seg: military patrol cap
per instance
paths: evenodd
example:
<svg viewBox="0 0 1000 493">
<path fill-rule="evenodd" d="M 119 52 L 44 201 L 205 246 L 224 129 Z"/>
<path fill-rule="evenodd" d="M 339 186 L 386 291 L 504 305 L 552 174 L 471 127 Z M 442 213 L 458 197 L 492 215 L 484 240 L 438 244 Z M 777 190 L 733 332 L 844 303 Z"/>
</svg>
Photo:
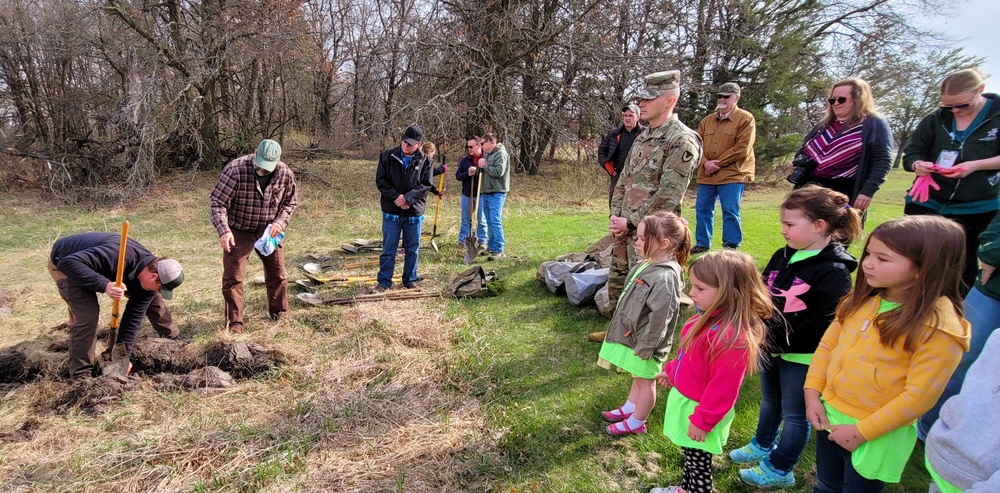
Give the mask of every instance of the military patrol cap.
<svg viewBox="0 0 1000 493">
<path fill-rule="evenodd" d="M 679 88 L 680 80 L 680 72 L 676 70 L 670 70 L 646 75 L 644 78 L 644 87 L 637 94 L 638 99 L 654 99 L 667 90 Z"/>
<path fill-rule="evenodd" d="M 737 95 L 741 94 L 741 89 L 739 85 L 733 82 L 728 82 L 723 84 L 719 87 L 718 94 L 728 96 L 735 94 Z"/>
</svg>

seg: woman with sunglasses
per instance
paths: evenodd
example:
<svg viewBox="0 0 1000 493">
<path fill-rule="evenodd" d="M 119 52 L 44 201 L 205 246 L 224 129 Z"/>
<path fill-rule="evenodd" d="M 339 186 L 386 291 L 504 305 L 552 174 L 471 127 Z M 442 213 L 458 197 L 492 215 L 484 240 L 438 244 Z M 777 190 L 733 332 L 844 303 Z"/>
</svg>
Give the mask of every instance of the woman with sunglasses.
<svg viewBox="0 0 1000 493">
<path fill-rule="evenodd" d="M 808 133 L 802 146 L 796 154 L 795 165 L 807 168 L 809 175 L 795 184 L 797 188 L 813 183 L 847 195 L 851 206 L 863 212 L 868 208 L 874 195 L 880 188 L 891 166 L 893 140 L 888 124 L 877 112 L 870 85 L 861 78 L 848 78 L 836 82 L 830 90 L 825 118 Z"/>
<path fill-rule="evenodd" d="M 915 173 L 927 187 L 923 196 L 914 189 L 906 199 L 904 214 L 911 215 L 938 214 L 958 222 L 966 232 L 966 263 L 962 278 L 968 288 L 974 285 L 978 269 L 976 253 L 979 235 L 985 230 L 1000 208 L 1000 103 L 996 94 L 984 94 L 984 76 L 977 68 L 959 70 L 947 76 L 942 82 L 939 108 L 923 118 L 917 126 L 905 149 L 904 168 Z"/>
</svg>

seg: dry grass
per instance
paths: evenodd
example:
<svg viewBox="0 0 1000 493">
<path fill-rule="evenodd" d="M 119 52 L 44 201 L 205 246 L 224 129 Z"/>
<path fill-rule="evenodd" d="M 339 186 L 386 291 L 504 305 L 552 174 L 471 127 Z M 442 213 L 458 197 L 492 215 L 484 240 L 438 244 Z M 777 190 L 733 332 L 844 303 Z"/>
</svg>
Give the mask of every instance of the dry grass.
<svg viewBox="0 0 1000 493">
<path fill-rule="evenodd" d="M 263 288 L 247 284 L 248 334 L 238 335 L 225 332 L 219 283 L 221 264 L 215 232 L 208 223 L 207 196 L 216 176 L 212 172 L 170 175 L 145 199 L 124 206 L 92 210 L 52 205 L 29 194 L 15 194 L 0 204 L 0 213 L 8 219 L 9 233 L 0 245 L 0 348 L 28 341 L 40 348 L 66 335 L 55 327 L 66 320 L 65 308 L 44 268 L 51 242 L 65 234 L 89 230 L 117 231 L 123 217 L 132 221 L 132 237 L 159 253 L 181 259 L 188 278 L 170 307 L 183 332 L 198 350 L 220 342 L 240 340 L 278 349 L 292 360 L 290 365 L 238 383 L 231 389 L 199 392 L 158 390 L 151 378 L 136 379 L 122 397 L 95 415 L 76 408 L 57 411 L 52 406 L 73 384 L 51 377 L 0 389 L 0 491 L 167 491 L 465 491 L 477 488 L 465 451 L 485 454 L 485 428 L 478 402 L 455 387 L 448 372 L 451 344 L 461 320 L 445 316 L 447 301 L 439 299 L 369 303 L 346 308 L 294 305 L 290 318 L 274 323 L 267 320 Z M 327 252 L 353 237 L 379 237 L 376 191 L 371 183 L 375 165 L 369 162 L 307 163 L 312 178 L 300 181 L 300 203 L 286 243 L 290 279 L 295 279 L 307 252 Z M 437 284 L 457 268 L 429 262 L 420 272 Z M 457 209 L 442 211 L 442 223 L 457 224 Z M 247 279 L 262 273 L 259 262 L 251 260 Z"/>
</svg>

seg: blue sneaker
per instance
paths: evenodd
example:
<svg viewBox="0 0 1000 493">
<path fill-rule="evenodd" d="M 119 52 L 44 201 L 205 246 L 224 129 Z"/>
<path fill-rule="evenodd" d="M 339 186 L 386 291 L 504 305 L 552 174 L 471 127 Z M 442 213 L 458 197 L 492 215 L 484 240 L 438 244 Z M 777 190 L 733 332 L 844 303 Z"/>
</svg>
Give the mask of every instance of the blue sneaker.
<svg viewBox="0 0 1000 493">
<path fill-rule="evenodd" d="M 763 448 L 757 443 L 755 438 L 752 438 L 750 443 L 738 449 L 732 450 L 729 454 L 729 456 L 733 462 L 740 464 L 747 464 L 757 462 L 769 455 L 772 450 L 774 450 L 774 446 L 768 449 Z"/>
<path fill-rule="evenodd" d="M 795 481 L 793 472 L 781 473 L 772 467 L 766 458 L 755 467 L 748 469 L 741 469 L 739 473 L 741 480 L 748 484 L 760 487 L 790 487 L 794 485 Z"/>
</svg>

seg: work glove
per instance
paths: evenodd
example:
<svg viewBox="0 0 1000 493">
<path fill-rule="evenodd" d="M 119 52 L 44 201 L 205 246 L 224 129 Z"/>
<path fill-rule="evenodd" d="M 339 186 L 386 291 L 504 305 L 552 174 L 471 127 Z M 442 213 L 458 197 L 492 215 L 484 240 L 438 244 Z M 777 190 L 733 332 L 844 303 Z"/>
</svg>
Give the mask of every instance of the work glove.
<svg viewBox="0 0 1000 493">
<path fill-rule="evenodd" d="M 916 178 L 911 189 L 908 191 L 907 196 L 912 197 L 914 202 L 925 202 L 929 200 L 930 189 L 940 190 L 940 186 L 933 180 L 932 175 L 924 175 Z"/>
<path fill-rule="evenodd" d="M 263 234 L 262 237 L 255 242 L 254 246 L 261 255 L 268 256 L 274 252 L 283 239 L 285 234 L 284 232 L 279 233 L 277 236 L 272 238 L 270 234 L 271 229 L 271 225 L 268 225 Z"/>
</svg>

